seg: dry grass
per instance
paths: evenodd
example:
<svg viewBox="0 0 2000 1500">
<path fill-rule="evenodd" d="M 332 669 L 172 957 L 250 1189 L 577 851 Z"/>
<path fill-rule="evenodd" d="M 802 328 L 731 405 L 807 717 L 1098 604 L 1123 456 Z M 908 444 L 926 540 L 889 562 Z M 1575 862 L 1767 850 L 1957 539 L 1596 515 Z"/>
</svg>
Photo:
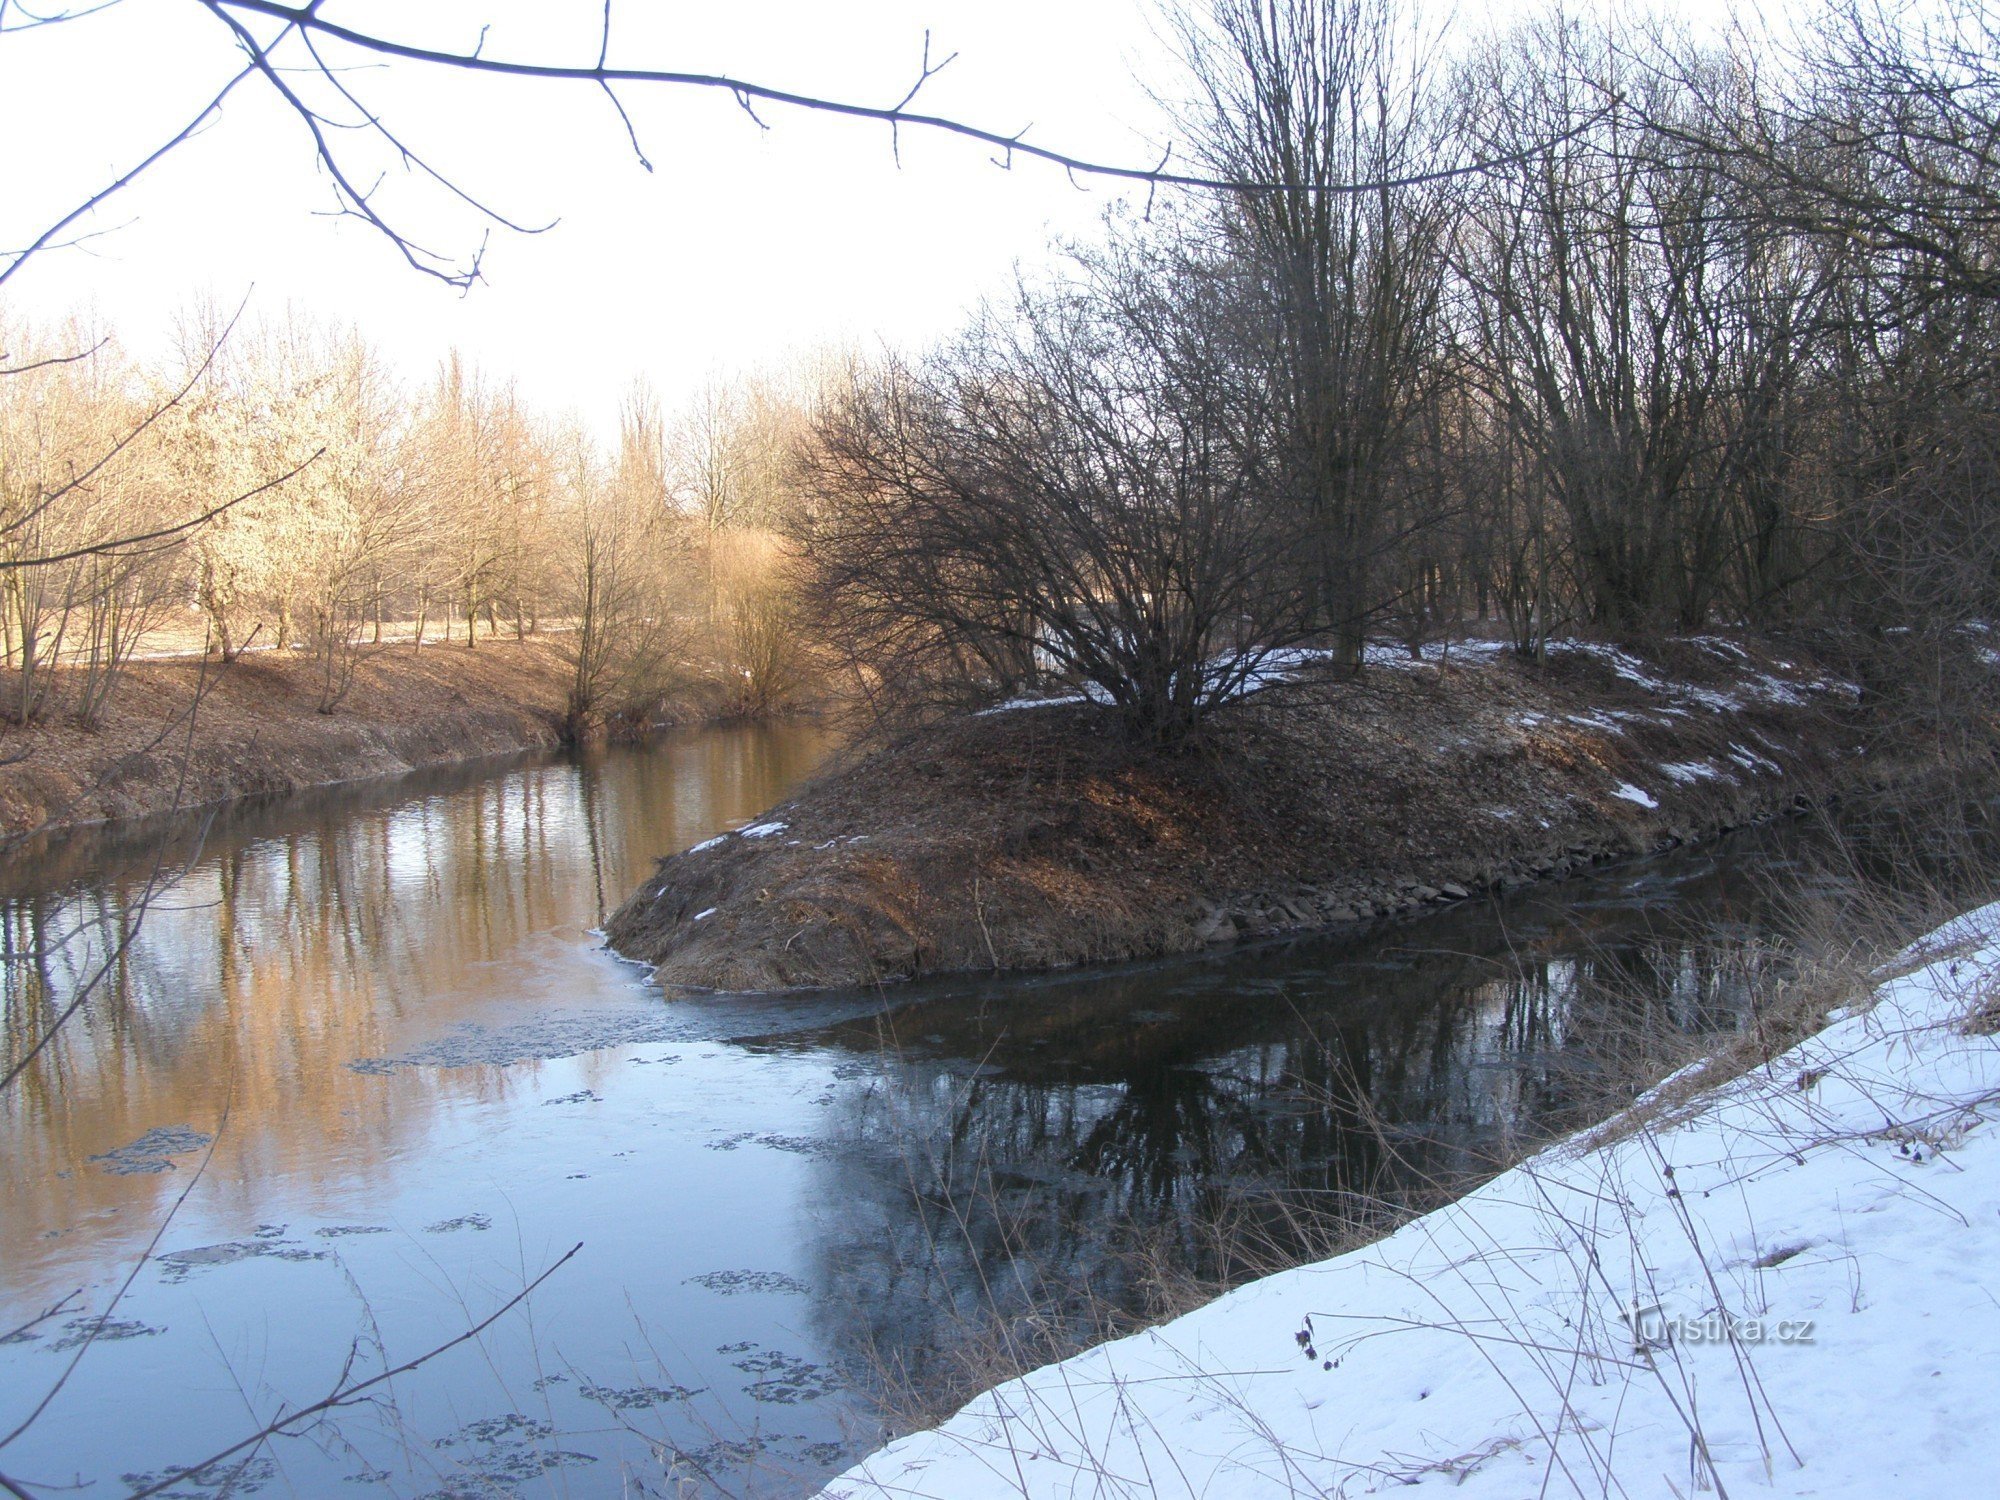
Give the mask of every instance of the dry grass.
<svg viewBox="0 0 2000 1500">
<path fill-rule="evenodd" d="M 1694 1033 L 1660 1021 L 1657 1013 L 1614 989 L 1578 998 L 1595 1011 L 1586 1058 L 1591 1085 L 1579 1089 L 1570 1115 L 1552 1122 L 1559 1134 L 1581 1129 L 1580 1150 L 1603 1146 L 1684 1117 L 1714 1090 L 1772 1062 L 1836 1016 L 1871 1003 L 1878 986 L 1932 962 L 1939 955 L 1909 946 L 1966 907 L 1991 898 L 1992 841 L 1978 826 L 1991 771 L 1971 782 L 1934 779 L 1895 800 L 1879 796 L 1848 817 L 1863 830 L 1816 840 L 1814 859 L 1786 876 L 1778 893 L 1778 927 L 1787 937 L 1721 955 L 1721 964 L 1738 966 L 1746 1003 L 1733 1030 Z M 1966 1025 L 1975 1028 L 1988 1010 L 1974 1010 Z M 1815 1079 L 1782 1080 L 1807 1089 Z M 1992 1008 L 1994 1027 L 2000 1031 L 2000 1008 Z"/>
<path fill-rule="evenodd" d="M 0 834 L 145 815 L 248 795 L 287 793 L 315 785 L 556 744 L 559 734 L 565 673 L 555 649 L 544 642 L 482 641 L 478 649 L 386 647 L 363 658 L 348 698 L 332 714 L 321 714 L 314 663 L 290 653 L 259 653 L 225 666 L 199 660 L 142 662 L 133 666 L 100 727 L 85 731 L 57 715 L 28 726 L 0 724 Z"/>
<path fill-rule="evenodd" d="M 1193 751 L 1172 756 L 1130 745 L 1106 715 L 1085 705 L 1032 708 L 938 724 L 848 761 L 769 814 L 784 830 L 671 857 L 607 926 L 620 952 L 658 965 L 663 983 L 726 990 L 852 985 L 952 970 L 1032 970 L 1191 951 L 1214 939 L 1327 926 L 1412 910 L 1449 892 L 1504 887 L 1699 837 L 1855 787 L 1907 777 L 1927 751 L 1854 753 L 1868 737 L 1869 712 L 1825 684 L 1796 650 L 1783 663 L 1680 647 L 1651 669 L 1711 696 L 1677 698 L 1647 689 L 1594 654 L 1568 653 L 1543 671 L 1503 658 L 1468 668 L 1379 670 L 1358 681 L 1306 681 L 1268 690 L 1217 714 Z M 1787 695 L 1758 697 L 1742 687 L 1764 673 L 1792 685 Z M 1732 690 L 1745 705 L 1729 713 L 1701 706 Z M 1698 764 L 1714 773 L 1669 775 L 1662 767 Z M 1746 744 L 1756 751 L 1751 767 L 1728 756 Z M 1647 787 L 1652 807 L 1620 793 Z"/>
</svg>

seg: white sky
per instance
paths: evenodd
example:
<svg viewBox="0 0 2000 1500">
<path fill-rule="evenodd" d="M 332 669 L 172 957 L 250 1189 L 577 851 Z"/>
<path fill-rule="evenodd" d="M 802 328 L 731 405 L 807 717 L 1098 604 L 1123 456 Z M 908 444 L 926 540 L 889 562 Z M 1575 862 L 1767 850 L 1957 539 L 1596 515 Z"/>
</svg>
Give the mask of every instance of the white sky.
<svg viewBox="0 0 2000 1500">
<path fill-rule="evenodd" d="M 174 311 L 202 292 L 230 308 L 254 286 L 253 309 L 276 312 L 288 302 L 359 324 L 406 374 L 419 379 L 453 345 L 547 411 L 575 410 L 602 433 L 634 377 L 646 376 L 671 403 L 713 370 L 750 367 L 820 342 L 918 342 L 952 325 L 965 307 L 1058 234 L 1088 234 L 1116 190 L 1025 162 L 1004 173 L 975 145 L 906 131 L 898 167 L 884 127 L 770 107 L 762 132 L 726 96 L 632 89 L 623 95 L 656 171 L 640 168 L 607 101 L 582 86 L 472 79 L 401 64 L 347 76 L 406 140 L 465 187 L 521 221 L 562 220 L 538 238 L 494 232 L 483 284 L 464 297 L 410 270 L 371 229 L 324 216 L 333 201 L 303 129 L 255 79 L 241 86 L 216 123 L 98 216 L 89 248 L 39 256 L 0 293 L 11 311 L 40 319 L 90 307 L 142 354 L 162 347 Z M 921 96 L 929 109 L 1083 155 L 1150 163 L 1165 132 L 1134 75 L 1167 76 L 1148 0 L 738 0 L 738 4 L 619 0 L 611 62 L 737 74 L 783 88 L 889 104 L 912 82 L 928 27 L 934 56 L 961 55 Z M 0 245 L 19 246 L 186 121 L 240 63 L 228 32 L 192 0 L 125 0 L 102 15 L 0 38 Z M 467 47 L 487 20 L 491 56 L 594 60 L 599 0 L 328 0 L 329 17 L 442 47 Z M 482 232 L 431 191 L 411 195 L 392 180 L 382 202 L 410 204 L 409 227 L 442 249 L 470 251 Z M 1463 24 L 1485 25 L 1495 8 L 1482 5 Z"/>
</svg>

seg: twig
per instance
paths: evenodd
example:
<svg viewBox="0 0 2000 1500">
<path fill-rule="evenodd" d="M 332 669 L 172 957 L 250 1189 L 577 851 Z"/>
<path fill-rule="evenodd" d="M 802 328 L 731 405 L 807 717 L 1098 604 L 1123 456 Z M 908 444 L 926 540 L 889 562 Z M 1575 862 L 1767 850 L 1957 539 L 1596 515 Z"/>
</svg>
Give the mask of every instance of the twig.
<svg viewBox="0 0 2000 1500">
<path fill-rule="evenodd" d="M 196 1463 L 173 1470 L 152 1483 L 127 1494 L 120 1500 L 146 1500 L 187 1478 L 198 1475 L 235 1455 L 288 1432 L 308 1419 L 356 1402 L 363 1393 L 412 1371 L 456 1347 L 473 1340 L 528 1297 L 584 1247 L 580 1241 L 490 1314 L 445 1342 L 397 1366 L 355 1383 L 341 1382 L 326 1397 L 276 1419 L 254 1433 Z"/>
</svg>

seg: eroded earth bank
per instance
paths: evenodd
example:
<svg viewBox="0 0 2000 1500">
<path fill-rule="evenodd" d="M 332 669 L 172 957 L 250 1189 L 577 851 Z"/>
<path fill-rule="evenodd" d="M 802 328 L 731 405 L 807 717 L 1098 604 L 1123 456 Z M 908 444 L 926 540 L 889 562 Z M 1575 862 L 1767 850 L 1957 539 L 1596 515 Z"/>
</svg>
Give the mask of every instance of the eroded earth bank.
<svg viewBox="0 0 2000 1500">
<path fill-rule="evenodd" d="M 1036 969 L 1173 954 L 1245 936 L 1363 922 L 1686 842 L 1865 786 L 1878 788 L 1920 778 L 1932 759 L 1875 691 L 1803 647 L 1708 636 L 1634 650 L 1563 642 L 1538 666 L 1493 643 L 1465 642 L 1417 661 L 1386 651 L 1358 678 L 1337 681 L 1310 664 L 1212 715 L 1196 748 L 1173 755 L 1134 748 L 1104 711 L 1081 701 L 1011 707 L 944 722 L 844 761 L 750 826 L 669 857 L 606 925 L 615 950 L 651 965 L 667 987 L 754 990 L 854 985 L 960 969 Z"/>
</svg>

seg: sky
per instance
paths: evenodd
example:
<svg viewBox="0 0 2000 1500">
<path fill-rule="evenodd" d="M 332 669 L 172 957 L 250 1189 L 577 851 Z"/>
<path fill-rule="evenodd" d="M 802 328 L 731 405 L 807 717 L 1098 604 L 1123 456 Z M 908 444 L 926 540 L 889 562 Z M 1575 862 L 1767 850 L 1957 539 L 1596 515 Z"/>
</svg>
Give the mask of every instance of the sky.
<svg viewBox="0 0 2000 1500">
<path fill-rule="evenodd" d="M 90 220 L 84 246 L 39 255 L 0 292 L 0 311 L 41 321 L 88 309 L 142 356 L 165 350 L 175 315 L 198 297 L 272 316 L 291 306 L 361 326 L 406 377 L 420 381 L 453 347 L 547 412 L 571 411 L 605 434 L 632 382 L 643 378 L 671 405 L 714 374 L 763 367 L 821 345 L 919 344 L 948 330 L 980 295 L 1004 289 L 1013 265 L 1042 257 L 1053 237 L 1089 235 L 1120 191 L 1026 162 L 1004 171 L 976 144 L 905 131 L 895 151 L 885 126 L 769 107 L 760 126 L 724 94 L 630 88 L 622 96 L 653 170 L 641 167 L 608 100 L 584 85 L 478 79 L 400 63 L 343 73 L 350 88 L 454 183 L 523 223 L 557 222 L 537 236 L 492 229 L 481 284 L 463 295 L 413 271 L 375 231 L 338 215 L 303 126 L 255 79 L 235 92 L 215 122 Z M 1150 0 L 738 0 L 735 4 L 615 0 L 609 55 L 614 64 L 722 72 L 812 94 L 892 104 L 914 81 L 928 31 L 933 61 L 958 54 L 919 98 L 930 110 L 1096 159 L 1150 165 L 1170 133 L 1140 79 L 1170 80 L 1173 68 Z M 120 0 L 98 15 L 0 37 L 0 246 L 24 245 L 87 192 L 131 166 L 187 121 L 241 63 L 229 32 L 195 0 Z M 329 18 L 445 49 L 483 43 L 487 56 L 592 62 L 598 49 L 601 0 L 328 0 Z M 390 169 L 378 199 L 417 239 L 462 258 L 488 230 L 433 185 Z"/>
<path fill-rule="evenodd" d="M 898 160 L 885 127 L 768 107 L 761 130 L 728 96 L 627 92 L 625 100 L 654 171 L 640 167 L 607 100 L 583 87 L 468 79 L 402 66 L 347 75 L 354 89 L 456 182 L 522 222 L 560 221 L 541 236 L 493 232 L 482 284 L 464 296 L 414 272 L 369 228 L 325 216 L 333 201 L 303 128 L 266 92 L 238 89 L 216 123 L 93 220 L 106 233 L 83 248 L 37 257 L 0 295 L 15 314 L 46 319 L 89 306 L 139 350 L 162 345 L 174 312 L 198 294 L 275 313 L 291 302 L 324 317 L 357 321 L 403 370 L 421 375 L 454 345 L 545 409 L 573 408 L 599 428 L 639 375 L 672 400 L 716 370 L 752 367 L 819 343 L 918 342 L 949 327 L 980 291 L 1003 285 L 1015 260 L 1037 256 L 1052 234 L 1088 234 L 1115 193 L 1075 187 L 1054 169 L 997 170 L 983 147 L 905 133 Z M 1122 160 L 1151 160 L 1144 133 L 1152 105 L 1131 78 L 1151 31 L 1131 0 L 1016 0 L 1003 4 L 939 3 L 666 5 L 627 0 L 614 11 L 612 61 L 718 71 L 863 102 L 893 103 L 914 80 L 929 27 L 934 59 L 960 54 L 923 92 L 930 109 Z M 192 0 L 126 0 L 102 15 L 0 39 L 0 137 L 10 141 L 0 195 L 0 244 L 19 245 L 188 120 L 236 67 L 230 35 Z M 489 17 L 488 55 L 594 58 L 598 4 L 431 4 L 423 10 L 334 1 L 330 14 L 448 45 L 471 45 Z M 383 189 L 421 239 L 462 254 L 477 248 L 483 229 L 439 192 L 391 177 Z"/>
</svg>

